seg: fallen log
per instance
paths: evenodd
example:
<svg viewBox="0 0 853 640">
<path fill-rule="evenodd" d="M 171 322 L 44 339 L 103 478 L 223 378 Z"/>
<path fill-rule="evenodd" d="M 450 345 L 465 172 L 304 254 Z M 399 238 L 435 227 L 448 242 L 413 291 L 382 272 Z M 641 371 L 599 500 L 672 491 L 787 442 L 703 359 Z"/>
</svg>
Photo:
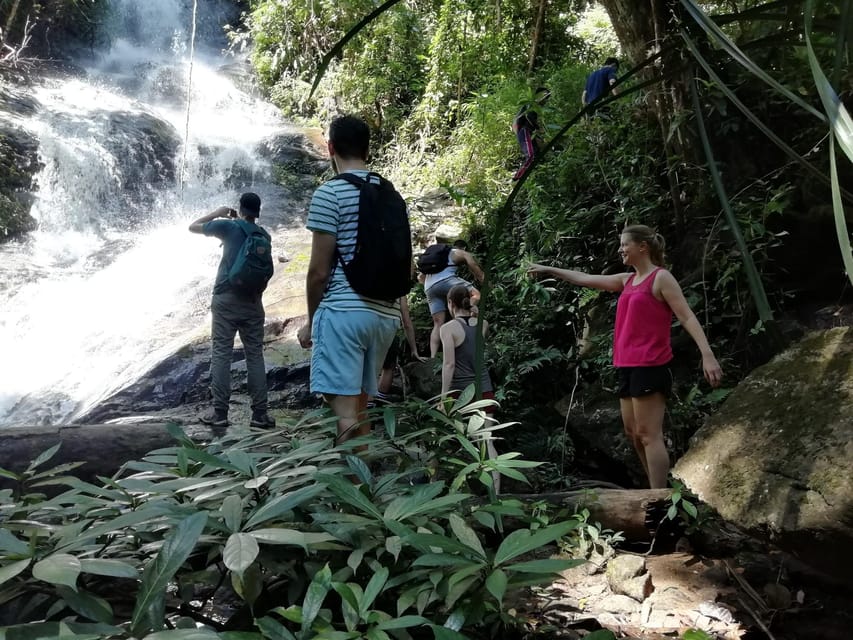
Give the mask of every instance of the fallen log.
<svg viewBox="0 0 853 640">
<path fill-rule="evenodd" d="M 625 538 L 633 542 L 648 542 L 652 540 L 657 529 L 666 512 L 671 491 L 667 489 L 634 490 L 618 489 L 585 489 L 581 490 L 536 494 L 502 494 L 502 498 L 515 498 L 527 503 L 544 501 L 558 508 L 566 508 L 572 511 L 585 508 L 589 510 L 589 521 L 598 523 L 604 528 L 623 532 Z"/>
<path fill-rule="evenodd" d="M 142 459 L 149 451 L 173 445 L 175 441 L 167 431 L 165 423 L 138 423 L 133 424 L 110 424 L 19 427 L 0 430 L 0 468 L 15 472 L 21 472 L 43 452 L 60 443 L 60 448 L 56 455 L 43 466 L 44 470 L 60 464 L 75 462 L 85 463 L 70 473 L 87 481 L 99 476 L 112 476 L 125 462 Z M 225 433 L 225 429 L 215 429 L 201 425 L 183 425 L 182 430 L 195 441 L 210 441 Z"/>
</svg>

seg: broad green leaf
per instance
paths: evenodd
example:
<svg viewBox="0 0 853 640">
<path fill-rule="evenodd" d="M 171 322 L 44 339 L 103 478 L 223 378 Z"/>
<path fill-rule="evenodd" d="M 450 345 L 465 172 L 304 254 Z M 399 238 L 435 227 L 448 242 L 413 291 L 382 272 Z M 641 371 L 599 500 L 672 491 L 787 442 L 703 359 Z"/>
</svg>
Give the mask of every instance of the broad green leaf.
<svg viewBox="0 0 853 640">
<path fill-rule="evenodd" d="M 208 516 L 206 512 L 199 512 L 184 519 L 174 528 L 155 558 L 145 567 L 131 622 L 131 633 L 138 638 L 144 633 L 153 629 L 159 630 L 162 626 L 165 614 L 165 598 L 167 585 L 195 547 L 206 525 Z"/>
<path fill-rule="evenodd" d="M 315 574 L 307 590 L 302 606 L 302 620 L 301 627 L 304 635 L 310 630 L 313 623 L 319 613 L 327 594 L 331 587 L 331 571 L 327 563 L 322 569 Z"/>
<path fill-rule="evenodd" d="M 383 409 L 383 420 L 387 436 L 392 439 L 395 437 L 396 433 L 397 418 L 395 413 L 391 407 L 387 407 Z"/>
<path fill-rule="evenodd" d="M 21 475 L 0 467 L 0 477 L 15 481 L 19 481 L 22 479 L 22 475 Z"/>
<path fill-rule="evenodd" d="M 357 568 L 361 565 L 365 552 L 364 548 L 359 547 L 359 548 L 354 549 L 347 559 L 347 566 L 352 569 L 353 573 L 357 573 Z"/>
<path fill-rule="evenodd" d="M 434 640 L 469 640 L 468 637 L 456 631 L 437 625 L 430 625 L 431 628 L 434 634 Z"/>
<path fill-rule="evenodd" d="M 29 565 L 32 560 L 28 558 L 26 559 L 20 560 L 4 566 L 0 568 L 0 585 L 10 580 L 25 570 Z"/>
<path fill-rule="evenodd" d="M 449 553 L 426 553 L 413 560 L 412 567 L 437 567 L 476 566 L 480 566 L 480 563 L 473 562 L 467 557 Z"/>
<path fill-rule="evenodd" d="M 29 544 L 17 538 L 8 530 L 4 528 L 0 528 L 0 550 L 6 555 L 29 556 L 31 555 Z"/>
<path fill-rule="evenodd" d="M 266 616 L 256 620 L 256 625 L 266 639 L 273 640 L 296 640 L 296 636 L 280 623 L 271 617 Z"/>
<path fill-rule="evenodd" d="M 241 470 L 235 465 L 224 459 L 199 449 L 186 449 L 188 458 L 196 462 L 201 462 L 201 463 L 214 468 L 241 473 Z"/>
<path fill-rule="evenodd" d="M 539 574 L 550 573 L 558 573 L 585 564 L 587 560 L 579 559 L 542 559 L 509 565 L 504 568 L 508 571 L 512 571 L 526 573 L 535 573 Z"/>
<path fill-rule="evenodd" d="M 377 507 L 348 480 L 342 477 L 328 474 L 317 474 L 315 477 L 318 482 L 325 483 L 330 491 L 346 504 L 367 514 L 380 521 L 382 516 Z"/>
<path fill-rule="evenodd" d="M 223 561 L 226 567 L 234 572 L 241 573 L 247 569 L 255 560 L 259 552 L 259 548 L 257 540 L 250 533 L 234 533 L 229 536 L 223 552 Z"/>
<path fill-rule="evenodd" d="M 220 509 L 225 525 L 231 533 L 236 532 L 239 530 L 242 519 L 242 498 L 238 495 L 229 495 L 224 500 Z"/>
<path fill-rule="evenodd" d="M 32 571 L 33 577 L 39 580 L 53 584 L 64 585 L 76 590 L 76 584 L 77 578 L 81 570 L 81 565 L 79 559 L 72 555 L 59 553 L 47 557 L 34 565 Z"/>
<path fill-rule="evenodd" d="M 502 601 L 506 591 L 508 581 L 505 573 L 500 569 L 495 569 L 487 578 L 485 584 L 487 590 L 492 595 L 502 608 Z"/>
<path fill-rule="evenodd" d="M 113 611 L 111 606 L 107 601 L 102 598 L 83 591 L 79 592 L 67 587 L 60 586 L 56 589 L 60 596 L 70 608 L 78 614 L 90 620 L 107 624 L 113 623 Z"/>
<path fill-rule="evenodd" d="M 688 501 L 684 500 L 681 505 L 684 510 L 690 517 L 695 518 L 698 516 L 698 511 L 694 504 Z"/>
<path fill-rule="evenodd" d="M 332 587 L 341 597 L 346 602 L 355 610 L 358 611 L 360 598 L 357 598 L 351 587 L 351 585 L 339 582 L 333 582 Z"/>
<path fill-rule="evenodd" d="M 280 606 L 272 611 L 286 620 L 293 622 L 297 624 L 301 624 L 303 618 L 302 607 L 295 605 L 285 608 Z"/>
<path fill-rule="evenodd" d="M 232 585 L 240 597 L 251 607 L 260 595 L 263 589 L 263 578 L 259 567 L 256 562 L 250 566 L 241 573 L 235 572 L 231 572 Z"/>
<path fill-rule="evenodd" d="M 382 567 L 374 573 L 364 590 L 364 595 L 361 601 L 359 613 L 364 618 L 378 595 L 382 590 L 388 578 L 389 572 L 386 567 Z"/>
<path fill-rule="evenodd" d="M 27 468 L 27 471 L 32 471 L 34 470 L 52 458 L 57 453 L 62 443 L 60 442 L 38 455 L 30 464 Z"/>
<path fill-rule="evenodd" d="M 377 624 L 377 628 L 384 630 L 389 630 L 407 628 L 424 625 L 429 623 L 429 621 L 421 616 L 411 615 L 394 618 Z"/>
<path fill-rule="evenodd" d="M 478 575 L 474 575 L 460 580 L 451 587 L 450 586 L 448 592 L 444 605 L 446 609 L 451 609 L 457 601 L 468 593 L 472 586 L 478 583 L 480 579 Z"/>
<path fill-rule="evenodd" d="M 485 559 L 485 552 L 479 539 L 476 533 L 461 517 L 452 512 L 449 517 L 449 521 L 452 531 L 461 542 L 473 550 L 483 559 Z"/>
<path fill-rule="evenodd" d="M 576 519 L 548 526 L 533 534 L 528 530 L 522 529 L 509 534 L 503 541 L 495 554 L 494 565 L 498 566 L 518 556 L 553 542 L 567 534 L 578 526 Z"/>
<path fill-rule="evenodd" d="M 288 529 L 265 528 L 247 532 L 259 542 L 265 544 L 278 544 L 299 546 L 307 551 L 310 547 L 318 546 L 336 540 L 334 536 L 326 533 L 304 532 Z"/>
<path fill-rule="evenodd" d="M 203 628 L 183 629 L 178 629 L 156 632 L 145 636 L 144 640 L 220 640 L 220 636 L 216 632 L 211 629 L 202 627 Z"/>
<path fill-rule="evenodd" d="M 368 466 L 360 457 L 352 455 L 347 455 L 345 459 L 349 467 L 360 481 L 366 485 L 370 486 L 373 481 L 373 477 Z"/>
<path fill-rule="evenodd" d="M 245 528 L 250 529 L 255 526 L 273 519 L 287 512 L 322 493 L 326 489 L 321 485 L 309 485 L 287 494 L 275 498 L 265 503 L 250 517 L 246 523 Z"/>
<path fill-rule="evenodd" d="M 714 640 L 714 637 L 701 630 L 691 629 L 684 632 L 683 640 Z"/>
<path fill-rule="evenodd" d="M 398 536 L 388 536 L 385 541 L 385 548 L 394 558 L 396 562 L 402 549 L 402 539 Z"/>
<path fill-rule="evenodd" d="M 243 486 L 247 489 L 253 490 L 261 487 L 269 481 L 269 477 L 266 475 L 261 475 L 246 481 Z"/>
<path fill-rule="evenodd" d="M 471 554 L 472 549 L 454 539 L 444 536 L 436 534 L 414 534 L 405 537 L 404 542 L 418 549 L 424 553 L 431 553 L 433 548 L 437 548 L 449 554 L 458 553 L 465 555 Z"/>
<path fill-rule="evenodd" d="M 246 451 L 237 449 L 227 451 L 227 456 L 230 463 L 239 469 L 244 475 L 253 475 L 254 469 L 254 462 L 251 457 Z"/>
<path fill-rule="evenodd" d="M 97 575 L 121 578 L 135 579 L 139 577 L 138 570 L 133 566 L 125 562 L 117 560 L 99 559 L 80 559 L 81 572 Z"/>
<path fill-rule="evenodd" d="M 377 627 L 370 627 L 364 636 L 366 640 L 390 640 L 390 636 L 382 630 Z"/>
</svg>

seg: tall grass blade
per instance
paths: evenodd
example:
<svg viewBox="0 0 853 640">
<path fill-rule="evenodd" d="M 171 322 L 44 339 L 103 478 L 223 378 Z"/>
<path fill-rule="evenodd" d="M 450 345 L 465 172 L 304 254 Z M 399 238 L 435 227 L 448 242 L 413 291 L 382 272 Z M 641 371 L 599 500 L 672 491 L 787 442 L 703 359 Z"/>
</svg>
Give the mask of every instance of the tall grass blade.
<svg viewBox="0 0 853 640">
<path fill-rule="evenodd" d="M 773 321 L 773 314 L 761 279 L 745 241 L 738 221 L 728 199 L 712 150 L 702 114 L 696 82 L 692 81 L 690 85 L 692 101 L 698 130 L 714 188 L 720 201 L 736 244 L 741 254 L 750 289 L 760 320 L 766 324 Z"/>
<path fill-rule="evenodd" d="M 812 175 L 828 186 L 831 186 L 831 182 L 824 172 L 810 162 L 780 138 L 746 106 L 715 72 L 708 62 L 701 54 L 696 44 L 683 29 L 681 35 L 689 51 L 715 84 L 738 109 L 763 133 L 788 156 L 801 165 Z M 843 189 L 842 196 L 849 202 L 853 202 L 853 194 Z"/>
<path fill-rule="evenodd" d="M 853 121 L 823 71 L 816 56 L 811 38 L 814 9 L 814 0 L 806 0 L 805 9 L 804 34 L 809 63 L 822 102 L 830 123 L 830 162 L 832 199 L 836 230 L 845 268 L 849 279 L 853 284 L 853 254 L 843 206 L 837 168 L 835 149 L 836 140 L 849 159 L 853 162 Z M 841 23 L 839 32 L 843 32 L 845 25 Z"/>
<path fill-rule="evenodd" d="M 749 58 L 693 0 L 681 0 L 681 3 L 697 24 L 710 36 L 717 41 L 722 48 L 737 62 L 751 73 L 799 106 L 822 121 L 826 121 L 826 116 L 774 79 Z"/>
</svg>

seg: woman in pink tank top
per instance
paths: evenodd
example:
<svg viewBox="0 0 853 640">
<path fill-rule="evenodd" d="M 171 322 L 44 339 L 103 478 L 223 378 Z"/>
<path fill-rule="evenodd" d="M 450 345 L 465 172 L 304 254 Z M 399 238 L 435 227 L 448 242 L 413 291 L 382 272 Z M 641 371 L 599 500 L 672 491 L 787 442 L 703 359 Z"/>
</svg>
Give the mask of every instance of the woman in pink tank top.
<svg viewBox="0 0 853 640">
<path fill-rule="evenodd" d="M 633 268 L 633 272 L 614 275 L 595 275 L 531 263 L 527 271 L 531 274 L 555 277 L 583 287 L 619 292 L 613 346 L 613 361 L 619 372 L 620 384 L 620 406 L 625 431 L 637 451 L 652 488 L 665 488 L 670 463 L 663 436 L 663 424 L 667 399 L 672 385 L 672 376 L 668 365 L 672 358 L 670 331 L 673 314 L 692 338 L 701 352 L 704 375 L 713 387 L 720 385 L 722 370 L 712 351 L 702 328 L 688 304 L 676 279 L 663 267 L 664 239 L 647 226 L 634 225 L 625 228 L 621 235 L 619 253 L 623 264 Z"/>
</svg>

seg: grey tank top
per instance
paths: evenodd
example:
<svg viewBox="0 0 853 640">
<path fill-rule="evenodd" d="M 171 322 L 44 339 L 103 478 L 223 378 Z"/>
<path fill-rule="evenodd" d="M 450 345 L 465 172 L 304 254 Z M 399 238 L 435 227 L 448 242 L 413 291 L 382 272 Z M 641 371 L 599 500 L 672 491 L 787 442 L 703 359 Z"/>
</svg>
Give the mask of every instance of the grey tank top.
<svg viewBox="0 0 853 640">
<path fill-rule="evenodd" d="M 475 354 L 477 326 L 468 326 L 468 318 L 455 318 L 462 326 L 465 333 L 465 340 L 455 348 L 455 368 L 451 386 L 455 390 L 462 390 L 475 382 Z M 481 391 L 494 391 L 486 366 L 484 366 L 481 377 Z"/>
</svg>

